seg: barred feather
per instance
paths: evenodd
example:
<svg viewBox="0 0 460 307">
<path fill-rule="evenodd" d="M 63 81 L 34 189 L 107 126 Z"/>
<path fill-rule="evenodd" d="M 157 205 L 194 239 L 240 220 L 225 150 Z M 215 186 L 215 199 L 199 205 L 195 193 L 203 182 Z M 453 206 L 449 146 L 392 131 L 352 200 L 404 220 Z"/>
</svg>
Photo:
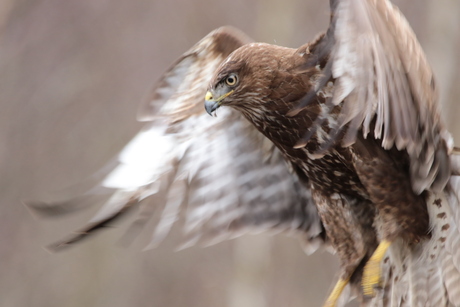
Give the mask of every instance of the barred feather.
<svg viewBox="0 0 460 307">
<path fill-rule="evenodd" d="M 237 30 L 225 27 L 212 32 L 183 55 L 162 77 L 141 109 L 139 120 L 152 121 L 119 155 L 118 164 L 89 194 L 99 191 L 110 191 L 111 197 L 86 227 L 51 247 L 58 249 L 85 238 L 91 233 L 106 226 L 142 201 L 139 217 L 129 231 L 140 231 L 158 207 L 163 212 L 148 247 L 155 247 L 166 237 L 180 216 L 184 216 L 185 241 L 181 248 L 200 243 L 209 245 L 250 232 L 268 231 L 300 234 L 311 250 L 328 240 L 341 259 L 343 279 L 351 281 L 337 304 L 346 304 L 351 291 L 357 293 L 364 306 L 460 306 L 460 156 L 440 119 L 437 92 L 432 71 L 416 38 L 402 14 L 387 0 L 331 0 L 332 19 L 327 33 L 296 50 L 262 43 L 248 44 L 251 40 Z M 362 268 L 380 241 L 389 238 L 393 241 L 383 261 L 381 287 L 374 298 L 364 298 L 360 287 Z M 204 111 L 202 103 L 208 84 L 210 89 L 222 93 L 216 107 L 227 105 L 241 112 L 230 109 L 219 110 L 219 117 L 211 120 Z M 68 202 L 58 202 L 53 206 L 36 203 L 31 205 L 45 215 L 73 209 L 62 209 Z M 237 85 L 230 88 L 222 82 L 229 73 L 239 73 Z M 155 206 L 147 202 L 152 197 L 158 202 Z"/>
<path fill-rule="evenodd" d="M 51 246 L 51 249 L 58 250 L 87 237 L 96 229 L 100 229 L 143 201 L 139 217 L 129 229 L 128 235 L 140 231 L 157 209 L 162 209 L 161 218 L 147 248 L 155 247 L 164 239 L 184 211 L 185 215 L 184 231 L 186 238 L 181 249 L 198 243 L 209 245 L 250 232 L 272 231 L 298 235 L 306 245 L 306 250 L 314 251 L 323 240 L 321 224 L 311 197 L 307 182 L 302 182 L 293 172 L 275 147 L 239 114 L 231 110 L 223 110 L 216 119 L 209 118 L 202 105 L 205 91 L 213 72 L 230 53 L 251 40 L 236 29 L 225 27 L 212 32 L 188 51 L 167 71 L 153 91 L 152 98 L 141 108 L 140 119 L 152 121 L 122 151 L 118 157 L 118 163 L 95 188 L 90 189 L 87 194 L 100 190 L 111 194 L 110 198 L 84 228 Z M 67 201 L 55 202 L 47 206 L 41 202 L 29 203 L 37 212 L 54 214 L 69 206 L 78 206 L 79 197 Z M 149 202 L 153 197 L 155 204 Z"/>
</svg>

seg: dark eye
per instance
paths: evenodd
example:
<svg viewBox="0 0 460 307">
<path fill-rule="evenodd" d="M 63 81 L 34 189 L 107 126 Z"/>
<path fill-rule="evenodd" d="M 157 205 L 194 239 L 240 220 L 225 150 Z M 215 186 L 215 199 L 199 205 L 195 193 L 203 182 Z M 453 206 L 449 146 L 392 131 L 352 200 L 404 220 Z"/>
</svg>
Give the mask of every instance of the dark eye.
<svg viewBox="0 0 460 307">
<path fill-rule="evenodd" d="M 232 74 L 228 76 L 225 81 L 227 85 L 232 86 L 236 85 L 238 79 L 236 75 L 234 74 Z"/>
</svg>

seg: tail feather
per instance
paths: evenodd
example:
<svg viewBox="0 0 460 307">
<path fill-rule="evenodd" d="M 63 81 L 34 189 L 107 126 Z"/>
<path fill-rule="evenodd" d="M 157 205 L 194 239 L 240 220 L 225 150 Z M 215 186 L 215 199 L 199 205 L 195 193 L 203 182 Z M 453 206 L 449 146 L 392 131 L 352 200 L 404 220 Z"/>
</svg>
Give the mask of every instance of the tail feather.
<svg viewBox="0 0 460 307">
<path fill-rule="evenodd" d="M 454 265 L 456 269 L 456 270 L 460 272 L 460 233 L 456 225 L 452 223 L 448 224 L 450 225 L 452 224 L 448 239 L 446 242 L 446 250 L 451 258 L 453 266 Z"/>
<path fill-rule="evenodd" d="M 426 306 L 447 306 L 447 295 L 443 280 L 441 265 L 438 260 L 437 262 L 432 262 L 431 267 L 428 268 L 427 292 L 428 296 L 428 300 Z"/>
<path fill-rule="evenodd" d="M 460 224 L 460 176 L 452 176 L 446 189 L 447 191 L 447 199 L 451 215 L 448 223 L 445 223 L 443 227 L 449 229 L 446 237 L 445 248 L 446 251 L 442 259 L 442 266 L 444 283 L 450 302 L 455 306 L 460 306 L 460 234 L 459 230 Z"/>
<path fill-rule="evenodd" d="M 450 303 L 456 306 L 460 306 L 460 273 L 457 269 L 453 263 L 452 259 L 447 253 L 442 260 L 443 279 L 445 287 Z"/>
<path fill-rule="evenodd" d="M 424 264 L 423 269 L 428 268 L 428 300 L 429 306 L 446 306 L 449 304 L 456 306 L 460 306 L 460 245 L 458 225 L 459 207 L 459 194 L 460 182 L 458 176 L 452 176 L 444 193 L 433 193 L 432 197 L 427 201 L 432 227 L 432 238 L 428 244 L 429 247 L 424 255 Z"/>
<path fill-rule="evenodd" d="M 409 285 L 407 281 L 407 268 L 404 262 L 404 258 L 402 254 L 402 250 L 399 250 L 398 256 L 392 258 L 394 273 L 393 282 L 393 286 L 392 286 L 394 290 L 391 305 L 396 306 L 405 306 L 406 296 L 409 290 Z"/>
<path fill-rule="evenodd" d="M 410 306 L 425 306 L 428 300 L 427 293 L 428 284 L 427 286 L 428 279 L 428 274 L 427 270 L 423 266 L 423 262 L 418 254 L 413 251 L 408 258 L 408 270 L 409 290 L 407 299 Z"/>
<path fill-rule="evenodd" d="M 431 238 L 421 244 L 409 247 L 398 241 L 394 242 L 387 255 L 388 259 L 382 269 L 384 276 L 382 287 L 384 294 L 382 301 L 384 306 L 417 306 L 433 307 L 454 305 L 460 307 L 460 271 L 458 265 L 458 257 L 460 240 L 454 211 L 458 209 L 458 185 L 460 181 L 453 179 L 445 192 L 437 193 L 429 193 L 426 201 L 431 223 Z M 379 306 L 375 301 L 368 305 Z"/>
</svg>

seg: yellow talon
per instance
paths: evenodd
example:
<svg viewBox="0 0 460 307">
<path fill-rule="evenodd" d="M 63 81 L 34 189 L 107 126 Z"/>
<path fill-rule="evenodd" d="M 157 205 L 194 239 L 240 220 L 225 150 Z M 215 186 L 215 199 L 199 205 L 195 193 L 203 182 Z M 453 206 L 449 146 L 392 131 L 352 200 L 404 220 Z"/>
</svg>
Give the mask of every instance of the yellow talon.
<svg viewBox="0 0 460 307">
<path fill-rule="evenodd" d="M 392 242 L 385 240 L 383 240 L 376 249 L 371 257 L 367 262 L 364 268 L 362 280 L 362 284 L 363 292 L 365 296 L 375 296 L 374 288 L 378 286 L 380 282 L 381 274 L 381 263 L 383 259 L 386 252 L 390 246 Z"/>
<path fill-rule="evenodd" d="M 340 278 L 334 287 L 331 293 L 326 301 L 324 305 L 324 307 L 332 307 L 336 306 L 337 300 L 338 300 L 346 285 L 348 284 L 349 280 L 350 279 L 344 279 Z"/>
</svg>

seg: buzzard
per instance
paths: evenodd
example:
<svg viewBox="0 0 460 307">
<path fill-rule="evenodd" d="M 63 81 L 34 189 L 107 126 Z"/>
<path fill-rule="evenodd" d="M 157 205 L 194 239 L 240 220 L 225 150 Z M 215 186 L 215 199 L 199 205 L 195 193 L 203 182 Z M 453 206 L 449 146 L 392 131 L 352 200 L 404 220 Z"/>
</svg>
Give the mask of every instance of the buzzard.
<svg viewBox="0 0 460 307">
<path fill-rule="evenodd" d="M 140 108 L 139 120 L 150 122 L 120 154 L 118 163 L 89 194 L 102 190 L 111 191 L 111 197 L 85 228 L 50 247 L 56 250 L 87 237 L 147 198 L 161 196 L 164 204 L 163 215 L 148 246 L 153 247 L 165 237 L 185 207 L 185 247 L 198 243 L 211 244 L 252 231 L 272 230 L 298 234 L 310 253 L 322 245 L 330 246 L 337 254 L 341 264 L 340 277 L 324 306 L 333 306 L 346 302 L 344 288 L 348 286 L 364 306 L 460 306 L 460 212 L 459 207 L 460 161 L 450 135 L 440 120 L 437 90 L 432 71 L 414 34 L 400 11 L 387 0 L 330 0 L 331 16 L 329 29 L 310 42 L 296 49 L 254 42 L 240 31 L 230 27 L 219 28 L 205 37 L 173 64 L 153 89 L 151 98 Z M 74 200 L 48 204 L 32 202 L 31 207 L 44 214 L 71 210 Z M 133 225 L 134 229 L 143 226 L 152 214 L 152 206 L 144 201 L 140 208 L 140 217 Z M 213 115 L 218 111 L 218 118 L 210 118 L 207 113 Z"/>
</svg>

